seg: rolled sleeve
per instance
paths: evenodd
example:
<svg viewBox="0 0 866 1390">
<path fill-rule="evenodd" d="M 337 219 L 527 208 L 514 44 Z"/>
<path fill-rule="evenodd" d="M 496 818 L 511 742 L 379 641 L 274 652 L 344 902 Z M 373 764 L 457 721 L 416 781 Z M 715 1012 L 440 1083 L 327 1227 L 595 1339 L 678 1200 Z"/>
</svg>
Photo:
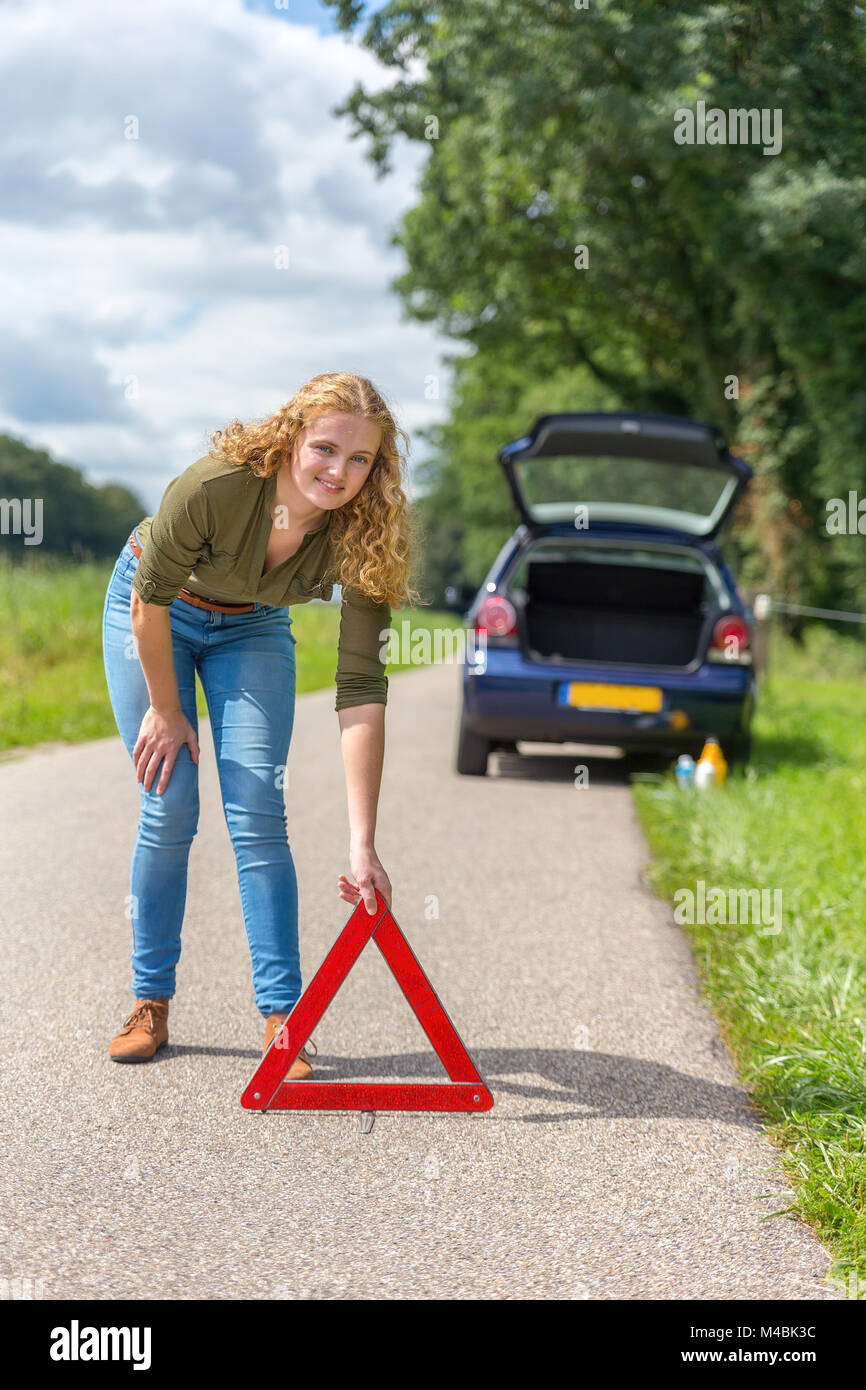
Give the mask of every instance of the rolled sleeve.
<svg viewBox="0 0 866 1390">
<path fill-rule="evenodd" d="M 131 584 L 143 602 L 163 606 L 169 606 L 185 584 L 213 533 L 213 524 L 208 501 L 204 488 L 199 480 L 182 474 L 170 483 L 154 516 Z"/>
<path fill-rule="evenodd" d="M 371 703 L 388 704 L 388 678 L 386 674 L 388 638 L 387 631 L 391 622 L 391 607 L 386 603 L 372 603 L 356 590 L 344 586 L 342 596 L 337 670 L 335 677 L 337 689 L 335 711 Z"/>
</svg>

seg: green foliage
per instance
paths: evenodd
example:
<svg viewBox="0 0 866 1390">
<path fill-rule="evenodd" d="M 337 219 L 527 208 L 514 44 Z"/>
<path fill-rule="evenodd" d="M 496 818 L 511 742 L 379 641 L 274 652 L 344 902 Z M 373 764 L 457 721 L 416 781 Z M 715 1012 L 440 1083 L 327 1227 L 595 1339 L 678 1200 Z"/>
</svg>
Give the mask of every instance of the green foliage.
<svg viewBox="0 0 866 1390">
<path fill-rule="evenodd" d="M 562 408 L 624 407 L 714 419 L 756 468 L 760 482 L 739 515 L 737 542 L 749 578 L 794 601 L 866 609 L 866 551 L 861 538 L 826 536 L 826 500 L 854 488 L 866 493 L 866 350 L 866 59 L 862 11 L 846 0 L 750 5 L 737 0 L 595 0 L 583 11 L 566 0 L 527 4 L 525 0 L 394 0 L 366 20 L 349 0 L 332 0 L 343 29 L 362 26 L 364 44 L 395 73 L 395 85 L 368 93 L 360 83 L 342 107 L 382 171 L 398 134 L 430 146 L 418 201 L 395 236 L 409 267 L 396 283 L 411 317 L 432 322 L 472 350 L 457 363 L 457 394 L 449 425 L 438 434 L 425 516 L 453 506 L 457 473 L 464 575 L 479 578 L 512 518 L 498 478 L 495 452 L 532 423 L 531 402 L 549 411 L 555 383 L 570 382 Z M 701 100 L 709 107 L 782 111 L 782 149 L 766 156 L 760 144 L 682 145 L 673 140 L 675 112 Z M 588 267 L 575 268 L 575 247 L 588 247 Z"/>
<path fill-rule="evenodd" d="M 428 538 L 424 548 L 425 574 L 438 598 L 443 575 L 429 537 L 436 517 L 446 518 L 451 540 L 446 584 L 462 579 L 478 585 L 519 518 L 496 456 L 503 443 L 520 436 L 538 414 L 573 408 L 575 393 L 580 394 L 590 408 L 613 409 L 613 397 L 583 367 L 558 368 L 543 384 L 526 382 L 519 365 L 497 363 L 480 352 L 462 363 L 455 385 L 455 403 L 451 420 L 426 432 L 433 454 L 426 480 L 432 491 L 422 501 Z"/>
</svg>

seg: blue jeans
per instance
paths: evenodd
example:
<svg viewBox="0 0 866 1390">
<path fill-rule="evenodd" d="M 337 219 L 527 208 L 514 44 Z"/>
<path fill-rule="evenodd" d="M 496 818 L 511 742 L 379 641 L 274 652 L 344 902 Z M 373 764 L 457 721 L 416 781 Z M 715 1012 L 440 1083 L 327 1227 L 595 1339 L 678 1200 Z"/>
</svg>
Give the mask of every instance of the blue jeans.
<svg viewBox="0 0 866 1390">
<path fill-rule="evenodd" d="M 250 613 L 228 615 L 201 609 L 177 597 L 169 607 L 174 664 L 182 710 L 198 734 L 195 675 L 198 671 L 208 705 L 224 811 L 235 853 L 243 916 L 251 957 L 255 1004 L 262 1015 L 291 1010 L 302 992 L 298 939 L 298 891 L 296 873 L 288 840 L 284 793 L 285 770 L 294 718 L 295 682 L 295 640 L 288 608 L 258 603 Z M 132 991 L 137 998 L 171 998 L 175 992 L 175 969 L 180 956 L 189 853 L 199 816 L 198 769 L 186 744 L 180 748 L 164 793 L 156 793 L 162 763 L 148 792 L 140 782 L 140 814 L 130 876 L 130 914 L 133 928 Z M 131 758 L 151 698 L 131 634 L 130 601 L 138 558 L 127 542 L 119 555 L 106 592 L 102 633 L 106 680 L 118 730 Z"/>
</svg>

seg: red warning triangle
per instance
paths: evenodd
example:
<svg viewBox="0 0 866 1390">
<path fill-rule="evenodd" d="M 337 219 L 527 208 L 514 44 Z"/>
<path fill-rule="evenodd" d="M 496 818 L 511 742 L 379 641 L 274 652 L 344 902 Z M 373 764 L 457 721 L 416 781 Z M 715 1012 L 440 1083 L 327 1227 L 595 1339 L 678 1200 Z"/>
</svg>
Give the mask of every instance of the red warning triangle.
<svg viewBox="0 0 866 1390">
<path fill-rule="evenodd" d="M 493 1099 L 412 950 L 381 895 L 376 892 L 376 911 L 369 915 L 361 899 L 325 959 L 270 1046 L 242 1096 L 241 1104 L 248 1109 L 485 1111 L 493 1107 Z M 284 1077 L 372 936 L 447 1072 L 451 1083 L 400 1083 L 285 1081 Z"/>
</svg>

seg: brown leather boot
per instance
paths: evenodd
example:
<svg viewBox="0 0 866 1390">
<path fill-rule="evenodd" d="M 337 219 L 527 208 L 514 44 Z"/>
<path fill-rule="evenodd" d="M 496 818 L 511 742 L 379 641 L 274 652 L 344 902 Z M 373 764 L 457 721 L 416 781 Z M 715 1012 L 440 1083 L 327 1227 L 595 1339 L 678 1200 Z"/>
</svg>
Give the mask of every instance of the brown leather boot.
<svg viewBox="0 0 866 1390">
<path fill-rule="evenodd" d="M 313 1074 L 312 1066 L 304 1048 L 302 1048 L 286 1074 L 285 1080 L 309 1080 Z M 263 1055 L 267 1052 L 275 1036 L 279 1032 L 290 1013 L 278 1013 L 270 1014 L 266 1021 Z M 313 1056 L 317 1055 L 317 1049 L 315 1043 L 308 1039 L 308 1044 L 313 1047 Z"/>
<path fill-rule="evenodd" d="M 167 1020 L 169 1003 L 167 998 L 137 1000 L 135 1008 L 125 1021 L 120 1031 L 109 1044 L 109 1056 L 117 1062 L 141 1062 L 151 1059 L 157 1051 L 168 1042 Z"/>
</svg>

